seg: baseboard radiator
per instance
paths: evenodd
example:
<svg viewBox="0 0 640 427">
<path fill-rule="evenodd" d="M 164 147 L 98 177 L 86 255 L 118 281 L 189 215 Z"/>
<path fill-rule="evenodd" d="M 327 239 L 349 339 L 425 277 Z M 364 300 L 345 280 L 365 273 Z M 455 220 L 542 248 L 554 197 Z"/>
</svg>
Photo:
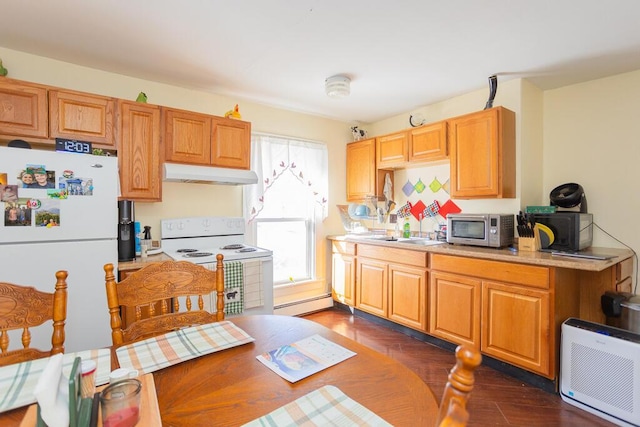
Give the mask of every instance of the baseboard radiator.
<svg viewBox="0 0 640 427">
<path fill-rule="evenodd" d="M 292 302 L 275 306 L 274 309 L 274 314 L 297 316 L 329 308 L 333 306 L 333 300 L 330 294 L 327 294 L 313 298 Z"/>
<path fill-rule="evenodd" d="M 640 335 L 622 329 L 571 318 L 562 323 L 561 342 L 560 393 L 564 401 L 621 426 L 640 426 Z"/>
</svg>

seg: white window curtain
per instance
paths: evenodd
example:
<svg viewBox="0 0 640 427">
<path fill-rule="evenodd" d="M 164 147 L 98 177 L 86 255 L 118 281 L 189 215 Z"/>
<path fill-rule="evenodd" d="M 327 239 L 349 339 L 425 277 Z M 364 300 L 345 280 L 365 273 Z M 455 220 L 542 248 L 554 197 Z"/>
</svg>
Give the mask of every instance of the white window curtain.
<svg viewBox="0 0 640 427">
<path fill-rule="evenodd" d="M 247 222 L 246 238 L 248 243 L 256 244 L 256 228 L 254 223 L 256 218 L 308 218 L 319 223 L 328 216 L 328 156 L 326 144 L 264 134 L 252 134 L 252 152 L 251 167 L 258 176 L 258 183 L 244 187 L 244 215 Z"/>
</svg>

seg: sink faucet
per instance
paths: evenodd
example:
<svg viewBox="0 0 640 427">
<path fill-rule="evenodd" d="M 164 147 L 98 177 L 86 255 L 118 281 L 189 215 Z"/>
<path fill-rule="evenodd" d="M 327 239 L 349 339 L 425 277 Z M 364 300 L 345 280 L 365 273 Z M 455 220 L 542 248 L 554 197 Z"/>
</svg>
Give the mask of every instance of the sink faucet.
<svg viewBox="0 0 640 427">
<path fill-rule="evenodd" d="M 419 213 L 419 232 L 418 237 L 421 238 L 422 238 L 422 227 L 423 213 Z"/>
</svg>

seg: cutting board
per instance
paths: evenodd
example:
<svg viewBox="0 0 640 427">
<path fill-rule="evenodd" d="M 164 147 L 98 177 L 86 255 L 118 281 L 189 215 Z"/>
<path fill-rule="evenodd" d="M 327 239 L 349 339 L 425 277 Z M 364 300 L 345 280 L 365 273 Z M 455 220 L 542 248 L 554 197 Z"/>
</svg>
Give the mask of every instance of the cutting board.
<svg viewBox="0 0 640 427">
<path fill-rule="evenodd" d="M 138 378 L 142 384 L 140 410 L 140 419 L 137 426 L 162 426 L 157 399 L 155 384 L 153 378 L 153 374 L 149 373 Z M 32 427 L 36 425 L 37 411 L 37 404 L 30 405 L 19 427 Z M 102 426 L 101 414 L 99 414 L 97 426 Z M 108 384 L 97 388 L 97 392 L 103 390 Z"/>
</svg>

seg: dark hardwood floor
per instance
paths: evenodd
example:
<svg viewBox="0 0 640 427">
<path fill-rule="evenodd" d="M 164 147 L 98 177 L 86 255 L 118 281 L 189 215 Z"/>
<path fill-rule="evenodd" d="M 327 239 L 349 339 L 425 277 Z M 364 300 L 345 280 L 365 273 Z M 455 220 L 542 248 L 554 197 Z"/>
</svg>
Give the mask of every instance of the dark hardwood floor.
<svg viewBox="0 0 640 427">
<path fill-rule="evenodd" d="M 568 427 L 613 426 L 614 424 L 562 401 L 559 395 L 550 393 L 529 385 L 482 364 L 476 371 L 474 388 L 468 406 L 470 417 L 468 426 L 554 426 Z M 333 308 L 304 316 L 375 350 L 401 362 L 411 369 L 429 385 L 437 399 L 442 395 L 448 374 L 456 361 L 453 353 L 428 343 L 423 342 L 390 328 L 351 314 L 342 308 Z"/>
</svg>

